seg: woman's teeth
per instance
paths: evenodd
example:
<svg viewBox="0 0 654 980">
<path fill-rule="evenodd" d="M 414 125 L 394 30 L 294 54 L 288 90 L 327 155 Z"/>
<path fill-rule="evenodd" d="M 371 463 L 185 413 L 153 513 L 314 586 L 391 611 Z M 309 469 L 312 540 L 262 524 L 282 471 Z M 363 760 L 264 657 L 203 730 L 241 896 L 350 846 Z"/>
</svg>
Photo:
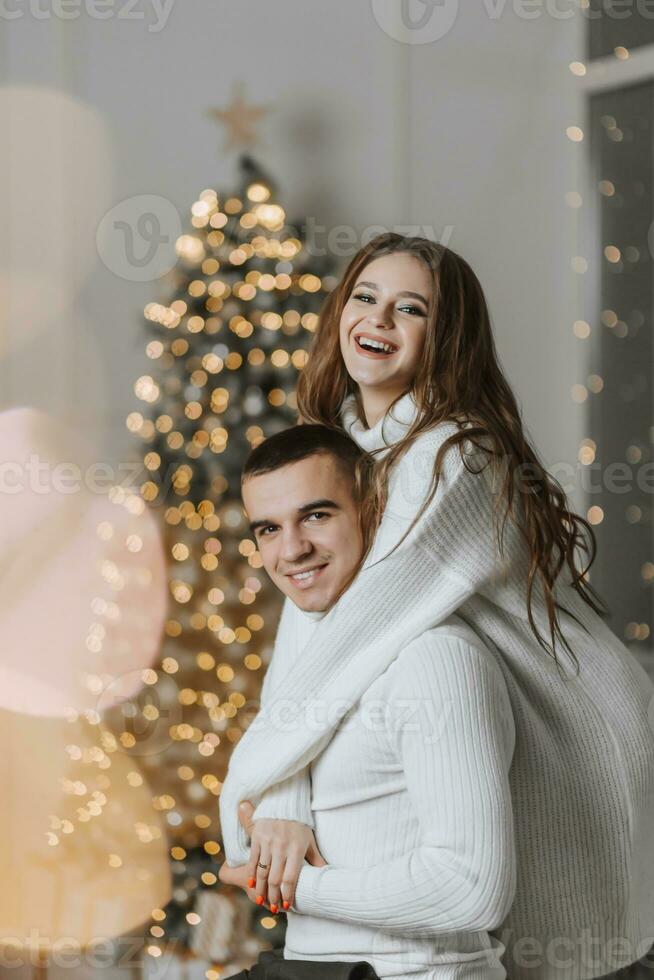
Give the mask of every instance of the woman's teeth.
<svg viewBox="0 0 654 980">
<path fill-rule="evenodd" d="M 315 574 L 315 570 L 311 570 L 303 573 L 299 573 L 293 576 L 295 578 L 299 580 L 303 580 L 307 579 L 311 577 Z"/>
<path fill-rule="evenodd" d="M 356 338 L 356 342 L 362 349 L 377 353 L 389 354 L 394 352 L 397 348 L 389 344 L 371 340 Z"/>
</svg>

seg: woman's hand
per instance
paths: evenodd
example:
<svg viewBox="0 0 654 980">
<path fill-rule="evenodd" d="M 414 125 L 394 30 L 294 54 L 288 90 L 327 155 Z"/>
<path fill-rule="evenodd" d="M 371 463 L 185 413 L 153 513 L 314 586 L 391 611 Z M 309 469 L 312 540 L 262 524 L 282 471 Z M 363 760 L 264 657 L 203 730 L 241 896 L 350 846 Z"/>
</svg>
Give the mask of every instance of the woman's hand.
<svg viewBox="0 0 654 980">
<path fill-rule="evenodd" d="M 250 801 L 243 801 L 239 806 L 239 819 L 250 837 L 250 859 L 248 864 L 235 869 L 223 864 L 218 875 L 221 881 L 238 885 L 246 890 L 249 898 L 259 904 L 268 904 L 273 913 L 293 906 L 297 881 L 304 860 L 315 866 L 322 866 L 327 864 L 318 849 L 312 829 L 305 824 L 295 821 L 266 819 L 252 821 L 253 806 Z M 267 866 L 265 870 L 258 867 L 259 862 Z"/>
<path fill-rule="evenodd" d="M 236 885 L 245 891 L 249 899 L 253 902 L 257 902 L 257 897 L 254 889 L 248 886 L 249 871 L 247 865 L 243 865 L 235 867 L 230 866 L 224 861 L 219 870 L 218 874 L 219 880 L 225 884 Z M 260 900 L 257 904 L 263 904 Z"/>
</svg>

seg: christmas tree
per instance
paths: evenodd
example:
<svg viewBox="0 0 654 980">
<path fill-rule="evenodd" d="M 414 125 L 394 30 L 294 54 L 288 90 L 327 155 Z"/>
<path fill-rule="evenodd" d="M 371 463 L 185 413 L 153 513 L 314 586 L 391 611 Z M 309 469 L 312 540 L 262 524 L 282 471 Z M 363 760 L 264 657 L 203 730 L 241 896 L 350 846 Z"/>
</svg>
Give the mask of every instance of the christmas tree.
<svg viewBox="0 0 654 980">
<path fill-rule="evenodd" d="M 139 378 L 134 389 L 145 406 L 127 417 L 128 428 L 142 440 L 146 477 L 140 493 L 160 517 L 169 567 L 170 608 L 159 669 L 148 672 L 146 695 L 135 714 L 134 747 L 154 792 L 153 804 L 163 815 L 170 833 L 175 899 L 165 910 L 154 910 L 153 936 L 192 947 L 198 897 L 204 886 L 219 891 L 217 869 L 222 860 L 217 801 L 232 749 L 258 710 L 261 681 L 272 650 L 282 598 L 266 577 L 240 501 L 240 473 L 246 454 L 261 440 L 297 421 L 295 390 L 324 298 L 334 285 L 330 258 L 312 256 L 276 199 L 276 186 L 250 155 L 239 156 L 239 186 L 227 194 L 206 188 L 191 207 L 189 228 L 177 241 L 178 264 L 162 281 L 162 295 L 144 308 L 150 373 Z M 250 902 L 255 930 L 267 929 L 266 940 L 274 941 L 283 923 Z"/>
</svg>

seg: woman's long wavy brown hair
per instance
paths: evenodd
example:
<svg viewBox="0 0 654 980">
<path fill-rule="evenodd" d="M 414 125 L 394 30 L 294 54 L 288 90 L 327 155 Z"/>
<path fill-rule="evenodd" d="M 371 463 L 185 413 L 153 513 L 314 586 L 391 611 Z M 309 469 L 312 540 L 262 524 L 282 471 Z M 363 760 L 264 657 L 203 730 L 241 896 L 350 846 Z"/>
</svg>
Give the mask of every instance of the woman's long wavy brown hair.
<svg viewBox="0 0 654 980">
<path fill-rule="evenodd" d="M 341 429 L 340 409 L 347 394 L 355 395 L 361 419 L 365 418 L 357 384 L 349 377 L 340 349 L 340 316 L 363 267 L 378 257 L 399 252 L 409 253 L 424 263 L 433 278 L 424 348 L 411 391 L 421 409 L 404 438 L 395 444 L 381 460 L 374 460 L 366 477 L 369 487 L 364 504 L 368 526 L 376 530 L 386 503 L 389 470 L 421 433 L 445 421 L 458 423 L 460 431 L 444 441 L 435 458 L 431 491 L 406 533 L 416 524 L 435 494 L 445 452 L 457 444 L 463 460 L 465 439 L 486 453 L 496 479 L 501 472 L 501 492 L 495 495 L 494 516 L 497 520 L 497 502 L 506 501 L 501 530 L 497 524 L 498 545 L 502 555 L 506 517 L 511 514 L 526 543 L 530 560 L 527 584 L 527 609 L 529 622 L 538 642 L 560 667 L 555 648 L 557 636 L 579 668 L 577 660 L 560 627 L 558 610 L 568 611 L 554 598 L 554 585 L 565 563 L 570 571 L 572 588 L 600 615 L 606 615 L 605 603 L 585 579 L 596 555 L 596 539 L 589 522 L 569 510 L 564 489 L 546 470 L 526 437 L 517 403 L 499 364 L 484 292 L 473 270 L 463 258 L 445 246 L 420 237 L 408 237 L 389 232 L 376 237 L 354 255 L 338 284 L 324 303 L 307 363 L 298 380 L 297 399 L 300 422 L 321 424 Z M 532 612 L 534 586 L 539 581 L 547 609 L 551 646 L 542 638 Z M 579 570 L 576 565 L 576 549 L 588 556 L 588 563 Z M 517 476 L 526 465 L 529 473 L 528 488 Z"/>
</svg>

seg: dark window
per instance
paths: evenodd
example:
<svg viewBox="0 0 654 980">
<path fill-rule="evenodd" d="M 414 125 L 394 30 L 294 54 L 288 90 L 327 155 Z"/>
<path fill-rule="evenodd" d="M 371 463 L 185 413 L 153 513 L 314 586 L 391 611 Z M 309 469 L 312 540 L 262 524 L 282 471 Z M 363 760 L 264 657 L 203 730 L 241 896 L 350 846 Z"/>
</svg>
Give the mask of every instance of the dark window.
<svg viewBox="0 0 654 980">
<path fill-rule="evenodd" d="M 652 389 L 653 276 L 652 272 L 654 147 L 654 83 L 648 82 L 594 95 L 590 100 L 591 212 L 595 217 L 590 268 L 599 270 L 593 314 L 590 319 L 588 398 L 591 445 L 586 450 L 596 459 L 586 472 L 592 479 L 587 497 L 588 507 L 600 507 L 605 516 L 595 527 L 599 553 L 590 577 L 612 610 L 610 626 L 622 638 L 650 644 L 654 560 L 652 527 L 654 492 Z"/>
<path fill-rule="evenodd" d="M 588 44 L 588 56 L 590 60 L 613 54 L 615 48 L 621 46 L 631 50 L 654 42 L 654 0 L 597 0 L 590 0 L 590 6 L 581 13 L 589 19 Z"/>
</svg>

